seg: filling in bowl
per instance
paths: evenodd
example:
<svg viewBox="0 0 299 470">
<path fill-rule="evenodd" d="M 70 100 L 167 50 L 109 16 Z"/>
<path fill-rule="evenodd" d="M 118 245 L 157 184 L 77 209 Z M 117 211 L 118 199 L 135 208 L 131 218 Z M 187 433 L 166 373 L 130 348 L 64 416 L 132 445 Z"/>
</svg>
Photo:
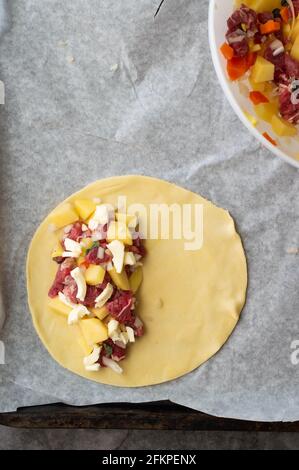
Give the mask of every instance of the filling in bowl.
<svg viewBox="0 0 299 470">
<path fill-rule="evenodd" d="M 221 51 L 227 62 L 227 71 L 229 79 L 233 81 L 248 78 L 251 89 L 248 96 L 253 105 L 257 118 L 270 123 L 275 134 L 279 137 L 292 137 L 298 135 L 299 113 L 299 0 L 237 0 L 235 10 L 227 21 L 227 31 L 225 41 L 221 47 Z M 278 142 L 264 132 L 265 137 L 275 146 Z M 256 126 L 257 122 L 256 118 L 246 113 L 249 120 Z"/>
</svg>

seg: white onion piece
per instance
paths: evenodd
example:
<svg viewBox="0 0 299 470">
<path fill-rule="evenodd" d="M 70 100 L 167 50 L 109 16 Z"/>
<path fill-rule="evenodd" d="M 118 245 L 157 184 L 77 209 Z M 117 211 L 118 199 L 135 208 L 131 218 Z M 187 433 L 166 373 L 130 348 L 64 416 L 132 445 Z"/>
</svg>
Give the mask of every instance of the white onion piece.
<svg viewBox="0 0 299 470">
<path fill-rule="evenodd" d="M 105 254 L 105 252 L 104 248 L 100 246 L 98 249 L 97 254 L 97 256 L 99 259 L 103 259 Z"/>
<path fill-rule="evenodd" d="M 95 363 L 95 364 L 85 366 L 85 369 L 88 371 L 95 372 L 99 371 L 101 367 L 99 363 Z"/>
<path fill-rule="evenodd" d="M 93 350 L 91 354 L 85 357 L 84 356 L 83 362 L 84 366 L 89 366 L 95 364 L 98 360 L 100 356 L 101 348 L 100 346 L 96 345 L 95 345 Z"/>
<path fill-rule="evenodd" d="M 123 370 L 116 362 L 111 359 L 106 357 L 107 356 L 103 356 L 102 360 L 104 365 L 110 368 L 115 372 L 119 374 L 122 374 Z"/>
<path fill-rule="evenodd" d="M 91 238 L 93 242 L 98 241 L 105 239 L 105 235 L 100 231 L 94 231 L 92 234 Z"/>
<path fill-rule="evenodd" d="M 231 38 L 228 39 L 229 44 L 232 44 L 240 42 L 244 39 L 245 36 L 243 35 L 239 35 L 241 36 L 238 36 Z"/>
<path fill-rule="evenodd" d="M 84 306 L 80 304 L 72 309 L 68 316 L 68 325 L 72 325 L 78 323 L 80 319 L 84 317 L 85 316 L 90 316 L 90 313 L 88 309 Z"/>
<path fill-rule="evenodd" d="M 284 46 L 281 46 L 281 47 L 277 49 L 273 52 L 273 56 L 275 57 L 279 55 L 285 51 Z"/>
<path fill-rule="evenodd" d="M 275 50 L 280 47 L 284 45 L 283 44 L 279 39 L 275 39 L 270 45 L 270 48 L 273 50 Z"/>
<path fill-rule="evenodd" d="M 128 336 L 129 342 L 135 342 L 135 337 L 133 328 L 132 328 L 128 326 L 127 325 L 126 329 Z"/>
<path fill-rule="evenodd" d="M 105 288 L 97 298 L 96 296 L 95 303 L 96 308 L 100 308 L 104 306 L 109 299 L 113 293 L 113 286 L 109 283 L 108 283 Z"/>
<path fill-rule="evenodd" d="M 86 294 L 87 287 L 84 275 L 83 274 L 79 267 L 78 267 L 74 269 L 73 269 L 70 274 L 75 281 L 77 285 L 78 290 L 77 295 L 76 297 L 81 301 L 83 302 L 85 298 Z"/>
</svg>

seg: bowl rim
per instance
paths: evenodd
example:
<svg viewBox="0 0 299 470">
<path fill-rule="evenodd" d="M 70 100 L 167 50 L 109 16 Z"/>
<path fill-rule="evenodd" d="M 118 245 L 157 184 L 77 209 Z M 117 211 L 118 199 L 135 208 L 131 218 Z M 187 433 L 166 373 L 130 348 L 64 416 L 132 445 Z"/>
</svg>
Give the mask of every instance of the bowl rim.
<svg viewBox="0 0 299 470">
<path fill-rule="evenodd" d="M 223 91 L 231 106 L 241 121 L 246 127 L 250 133 L 254 135 L 256 139 L 272 153 L 274 154 L 297 169 L 299 168 L 299 160 L 298 162 L 293 158 L 289 156 L 266 140 L 259 131 L 252 126 L 241 109 L 228 85 L 227 78 L 223 72 L 216 43 L 216 39 L 214 27 L 214 22 L 215 0 L 210 0 L 209 9 L 208 29 L 209 31 L 209 42 L 212 59 L 217 76 Z"/>
</svg>

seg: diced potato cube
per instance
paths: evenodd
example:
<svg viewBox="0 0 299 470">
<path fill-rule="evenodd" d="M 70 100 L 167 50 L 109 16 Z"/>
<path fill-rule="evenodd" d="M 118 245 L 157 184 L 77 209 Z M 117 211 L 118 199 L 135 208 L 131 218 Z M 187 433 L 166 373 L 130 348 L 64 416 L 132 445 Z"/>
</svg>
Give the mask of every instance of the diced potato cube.
<svg viewBox="0 0 299 470">
<path fill-rule="evenodd" d="M 79 266 L 84 263 L 85 263 L 85 256 L 79 256 L 77 259 L 77 265 Z"/>
<path fill-rule="evenodd" d="M 49 220 L 50 224 L 54 224 L 55 225 L 57 229 L 74 223 L 79 219 L 78 214 L 70 203 L 67 203 L 59 207 L 49 215 Z"/>
<path fill-rule="evenodd" d="M 291 39 L 292 42 L 294 42 L 299 34 L 299 21 L 297 17 L 297 19 L 294 28 L 292 32 Z M 287 34 L 287 30 L 289 35 L 291 28 L 290 24 L 285 24 L 284 26 L 284 30 Z M 288 27 L 289 25 L 289 30 L 288 30 L 287 26 Z"/>
<path fill-rule="evenodd" d="M 272 82 L 266 82 L 265 85 L 265 89 L 264 91 L 267 96 L 271 102 L 272 100 L 273 102 L 273 92 L 276 87 L 276 85 Z"/>
<path fill-rule="evenodd" d="M 95 316 L 101 320 L 105 319 L 108 315 L 109 314 L 108 310 L 106 306 L 104 306 L 100 308 L 91 308 L 90 310 Z"/>
<path fill-rule="evenodd" d="M 93 350 L 93 345 L 88 345 L 81 331 L 79 330 L 78 329 L 79 335 L 77 335 L 77 341 L 81 348 L 85 357 L 91 354 Z"/>
<path fill-rule="evenodd" d="M 130 227 L 130 226 L 135 227 L 137 222 L 137 218 L 135 215 L 120 213 L 117 212 L 115 215 L 117 221 L 125 223 L 126 225 Z"/>
<path fill-rule="evenodd" d="M 255 91 L 263 92 L 265 91 L 265 87 L 266 83 L 265 82 L 259 83 L 257 83 L 253 81 L 251 76 L 250 75 L 249 82 L 254 92 Z"/>
<path fill-rule="evenodd" d="M 131 291 L 135 294 L 138 290 L 142 282 L 143 278 L 143 273 L 142 266 L 138 266 L 138 267 L 132 274 L 129 279 Z"/>
<path fill-rule="evenodd" d="M 77 199 L 79 200 L 75 200 L 74 205 L 81 219 L 85 220 L 95 211 L 96 207 L 96 205 L 92 200 L 88 199 Z"/>
<path fill-rule="evenodd" d="M 98 265 L 91 264 L 87 269 L 85 272 L 85 279 L 87 284 L 90 285 L 94 286 L 102 283 L 104 279 L 106 271 L 105 270 L 102 266 Z"/>
<path fill-rule="evenodd" d="M 114 267 L 110 269 L 109 268 L 108 272 L 112 280 L 119 289 L 124 290 L 130 290 L 130 285 L 128 277 L 126 272 L 123 268 L 123 270 L 121 273 L 117 273 Z"/>
<path fill-rule="evenodd" d="M 84 337 L 88 346 L 92 346 L 95 344 L 105 341 L 108 337 L 108 330 L 106 325 L 102 321 L 97 318 L 87 318 L 81 320 L 79 324 Z"/>
<path fill-rule="evenodd" d="M 291 50 L 290 55 L 291 53 L 291 57 L 297 61 L 299 61 L 299 34 L 296 38 Z"/>
<path fill-rule="evenodd" d="M 256 3 L 256 11 L 261 12 L 261 13 L 267 11 L 272 11 L 277 8 L 281 8 L 281 0 L 254 0 L 252 7 L 254 9 Z"/>
<path fill-rule="evenodd" d="M 107 233 L 107 238 L 109 242 L 114 240 L 118 240 L 123 242 L 124 244 L 128 245 L 132 245 L 132 237 L 130 232 L 127 226 L 124 222 L 118 221 L 117 222 L 113 221 L 109 224 L 109 225 Z"/>
<path fill-rule="evenodd" d="M 267 11 L 272 11 L 277 8 L 281 8 L 281 0 L 236 0 L 236 4 L 239 8 L 240 7 L 242 3 L 259 13 L 261 13 Z"/>
<path fill-rule="evenodd" d="M 285 137 L 290 136 L 288 137 L 294 136 L 297 134 L 297 130 L 295 126 L 289 123 L 285 120 L 281 118 L 276 115 L 275 114 L 272 118 L 271 123 L 273 130 L 278 136 Z"/>
<path fill-rule="evenodd" d="M 260 44 L 255 44 L 250 48 L 251 52 L 257 52 L 261 51 L 262 48 Z"/>
<path fill-rule="evenodd" d="M 272 118 L 277 112 L 278 108 L 276 104 L 274 103 L 262 103 L 253 107 L 258 117 L 263 120 L 267 122 L 271 123 Z"/>
<path fill-rule="evenodd" d="M 256 83 L 271 81 L 274 79 L 275 65 L 260 56 L 258 56 L 254 65 L 251 72 L 251 79 Z"/>
<path fill-rule="evenodd" d="M 68 316 L 72 309 L 72 308 L 68 306 L 61 301 L 58 296 L 57 297 L 49 299 L 48 302 L 48 306 L 57 313 L 67 316 Z"/>
<path fill-rule="evenodd" d="M 51 256 L 52 258 L 61 257 L 63 253 L 64 250 L 63 249 L 61 245 L 62 244 L 57 243 L 57 244 L 53 250 Z"/>
</svg>

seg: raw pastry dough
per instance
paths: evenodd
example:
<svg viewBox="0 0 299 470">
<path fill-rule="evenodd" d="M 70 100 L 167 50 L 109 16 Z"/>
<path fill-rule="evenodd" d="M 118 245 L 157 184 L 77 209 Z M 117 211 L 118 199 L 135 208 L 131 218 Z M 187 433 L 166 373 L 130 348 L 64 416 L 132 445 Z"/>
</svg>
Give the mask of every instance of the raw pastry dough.
<svg viewBox="0 0 299 470">
<path fill-rule="evenodd" d="M 216 353 L 226 341 L 235 327 L 246 299 L 247 276 L 246 259 L 240 238 L 235 228 L 234 222 L 229 213 L 196 194 L 168 182 L 143 176 L 121 176 L 98 181 L 66 199 L 71 202 L 78 198 L 89 198 L 100 197 L 103 202 L 116 204 L 118 195 L 127 195 L 128 204 L 139 203 L 146 204 L 155 203 L 204 204 L 204 246 L 199 251 L 184 251 L 183 240 L 146 240 L 148 254 L 144 263 L 144 279 L 139 294 L 138 314 L 145 324 L 145 334 L 132 347 L 122 365 L 124 372 L 120 376 L 106 367 L 97 372 L 87 372 L 83 365 L 78 326 L 68 326 L 65 317 L 55 313 L 48 308 L 48 290 L 54 278 L 57 267 L 50 257 L 57 240 L 57 234 L 49 230 L 49 218 L 45 219 L 36 232 L 30 246 L 27 262 L 27 281 L 29 304 L 35 328 L 47 350 L 58 363 L 77 374 L 101 383 L 125 387 L 145 386 L 164 382 L 181 376 L 195 369 Z"/>
</svg>

